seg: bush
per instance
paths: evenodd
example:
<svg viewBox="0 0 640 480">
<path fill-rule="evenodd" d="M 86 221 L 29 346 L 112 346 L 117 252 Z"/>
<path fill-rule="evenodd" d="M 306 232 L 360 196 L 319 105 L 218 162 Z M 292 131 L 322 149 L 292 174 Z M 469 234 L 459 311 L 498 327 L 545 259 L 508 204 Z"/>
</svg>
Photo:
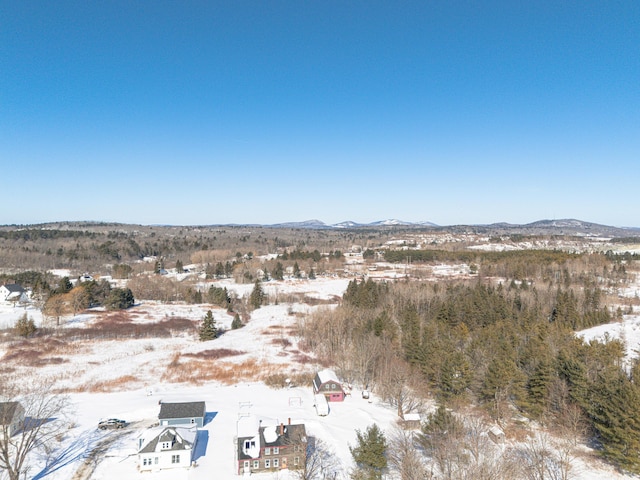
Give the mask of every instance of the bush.
<svg viewBox="0 0 640 480">
<path fill-rule="evenodd" d="M 35 333 L 37 329 L 33 320 L 33 319 L 27 317 L 26 313 L 16 322 L 15 329 L 17 334 L 25 338 L 30 336 Z"/>
</svg>

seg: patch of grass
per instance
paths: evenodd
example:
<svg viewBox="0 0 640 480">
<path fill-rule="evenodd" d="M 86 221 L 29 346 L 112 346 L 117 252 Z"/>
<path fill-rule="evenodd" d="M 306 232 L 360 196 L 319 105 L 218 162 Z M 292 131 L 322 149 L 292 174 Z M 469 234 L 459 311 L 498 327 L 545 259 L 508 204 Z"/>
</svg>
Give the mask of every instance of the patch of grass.
<svg viewBox="0 0 640 480">
<path fill-rule="evenodd" d="M 132 375 L 125 375 L 113 379 L 96 382 L 71 389 L 68 391 L 77 392 L 106 393 L 118 391 L 123 391 L 131 389 L 136 384 L 140 382 L 139 378 Z"/>
<path fill-rule="evenodd" d="M 292 343 L 289 339 L 285 338 L 276 338 L 271 340 L 271 344 L 275 345 L 280 346 L 284 349 L 291 346 L 293 344 Z"/>
<path fill-rule="evenodd" d="M 162 376 L 160 380 L 175 383 L 187 383 L 200 385 L 206 382 L 216 381 L 228 385 L 249 381 L 259 381 L 265 378 L 281 367 L 277 365 L 261 362 L 255 359 L 249 359 L 239 363 L 227 362 L 223 362 L 209 359 L 205 360 L 197 359 L 186 360 L 182 359 L 178 363 L 172 361 Z"/>
<path fill-rule="evenodd" d="M 187 353 L 182 355 L 185 357 L 195 358 L 205 360 L 219 359 L 233 356 L 237 356 L 246 354 L 247 352 L 231 349 L 222 348 L 218 349 L 214 349 L 206 350 L 200 352 L 194 353 Z"/>
</svg>

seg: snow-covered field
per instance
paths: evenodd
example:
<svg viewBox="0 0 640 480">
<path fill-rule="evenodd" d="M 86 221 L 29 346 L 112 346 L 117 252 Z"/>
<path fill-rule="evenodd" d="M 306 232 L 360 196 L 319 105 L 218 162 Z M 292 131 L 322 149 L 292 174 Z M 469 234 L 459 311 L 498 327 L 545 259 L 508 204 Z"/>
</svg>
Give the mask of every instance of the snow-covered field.
<svg viewBox="0 0 640 480">
<path fill-rule="evenodd" d="M 242 381 L 231 385 L 213 381 L 197 384 L 162 381 L 162 375 L 174 355 L 196 354 L 210 349 L 229 349 L 243 353 L 218 360 L 222 364 L 236 364 L 241 369 L 250 360 L 272 372 L 311 372 L 320 367 L 312 361 L 297 363 L 297 340 L 290 331 L 302 315 L 320 307 L 302 303 L 282 303 L 266 306 L 252 312 L 248 325 L 238 330 L 230 330 L 232 317 L 218 307 L 144 302 L 132 308 L 128 314 L 134 323 L 157 322 L 162 319 L 179 318 L 201 320 L 207 310 L 211 309 L 217 322 L 228 330 L 219 339 L 201 343 L 193 336 L 179 335 L 168 338 L 122 339 L 84 344 L 78 350 L 55 354 L 65 361 L 40 367 L 37 375 L 56 379 L 57 385 L 74 391 L 69 396 L 71 404 L 70 427 L 58 445 L 53 446 L 53 459 L 46 464 L 36 461 L 27 478 L 53 480 L 82 480 L 74 476 L 89 457 L 95 457 L 97 464 L 87 480 L 185 479 L 194 480 L 239 478 L 236 474 L 236 425 L 240 416 L 248 414 L 271 418 L 278 422 L 305 423 L 308 436 L 319 438 L 332 450 L 340 464 L 337 478 L 344 478 L 352 465 L 349 445 L 355 443 L 355 431 L 376 423 L 387 433 L 394 428 L 397 417 L 394 409 L 382 403 L 375 395 L 369 400 L 364 400 L 357 390 L 342 403 L 332 403 L 329 416 L 319 417 L 315 412 L 311 388 L 299 386 L 275 389 L 241 374 Z M 204 427 L 206 434 L 197 448 L 197 466 L 185 470 L 156 473 L 140 473 L 137 469 L 136 438 L 156 421 L 161 401 L 205 401 L 210 420 Z M 344 279 L 320 278 L 316 280 L 291 280 L 265 283 L 264 288 L 270 296 L 302 295 L 327 301 L 342 295 L 349 281 Z M 625 323 L 599 327 L 592 333 L 583 332 L 584 338 L 595 338 L 608 328 L 612 335 L 622 327 L 630 350 L 637 349 L 640 341 L 640 316 L 625 317 Z M 593 466 L 576 459 L 574 478 L 597 480 L 628 478 L 601 464 Z M 39 325 L 43 318 L 37 310 L 0 306 L 0 326 L 4 328 L 12 325 L 25 312 Z M 97 310 L 66 319 L 66 326 L 86 327 L 106 314 Z M 95 428 L 101 418 L 121 418 L 130 423 L 126 429 L 105 432 Z M 105 392 L 91 390 L 91 385 L 117 380 L 124 377 L 131 378 L 129 382 Z M 221 281 L 220 285 L 239 296 L 248 295 L 253 286 Z M 296 478 L 290 472 L 282 471 L 277 473 L 253 474 L 255 478 L 274 479 Z M 95 449 L 105 439 L 113 440 L 108 449 Z M 0 343 L 0 356 L 4 355 L 7 343 Z M 450 266 L 456 272 L 461 266 Z"/>
</svg>

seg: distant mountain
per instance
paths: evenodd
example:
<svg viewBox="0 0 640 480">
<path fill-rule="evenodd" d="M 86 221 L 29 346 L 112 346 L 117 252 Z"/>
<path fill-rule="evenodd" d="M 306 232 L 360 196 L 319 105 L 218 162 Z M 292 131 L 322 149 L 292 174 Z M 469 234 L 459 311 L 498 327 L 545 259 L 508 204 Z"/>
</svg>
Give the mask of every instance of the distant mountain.
<svg viewBox="0 0 640 480">
<path fill-rule="evenodd" d="M 280 228 L 302 228 L 317 229 L 330 228 L 332 227 L 317 219 L 311 219 L 313 220 L 308 220 L 300 222 L 288 222 L 270 225 L 271 227 Z"/>
<path fill-rule="evenodd" d="M 335 224 L 333 224 L 332 227 L 337 228 L 356 228 L 361 226 L 364 224 L 354 222 L 352 221 L 345 221 Z"/>
</svg>

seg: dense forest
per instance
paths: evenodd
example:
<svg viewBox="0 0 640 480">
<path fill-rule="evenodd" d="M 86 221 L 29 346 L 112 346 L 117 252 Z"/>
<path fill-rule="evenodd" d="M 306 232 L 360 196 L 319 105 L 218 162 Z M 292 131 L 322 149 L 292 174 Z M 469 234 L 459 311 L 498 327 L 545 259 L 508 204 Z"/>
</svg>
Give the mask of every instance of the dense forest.
<svg viewBox="0 0 640 480">
<path fill-rule="evenodd" d="M 628 306 L 617 304 L 607 293 L 609 286 L 624 284 L 627 262 L 605 255 L 571 255 L 558 252 L 522 252 L 478 257 L 481 273 L 473 280 L 381 282 L 352 280 L 338 309 L 319 312 L 302 326 L 302 334 L 309 349 L 320 354 L 327 363 L 338 365 L 342 375 L 356 384 L 367 385 L 397 407 L 400 416 L 420 407 L 422 398 L 434 397 L 443 406 L 455 409 L 479 404 L 500 424 L 507 424 L 518 414 L 581 440 L 589 438 L 601 446 L 603 455 L 619 467 L 640 473 L 640 366 L 636 360 L 630 362 L 625 359 L 625 345 L 619 340 L 585 342 L 575 335 L 575 331 L 621 318 Z"/>
</svg>

